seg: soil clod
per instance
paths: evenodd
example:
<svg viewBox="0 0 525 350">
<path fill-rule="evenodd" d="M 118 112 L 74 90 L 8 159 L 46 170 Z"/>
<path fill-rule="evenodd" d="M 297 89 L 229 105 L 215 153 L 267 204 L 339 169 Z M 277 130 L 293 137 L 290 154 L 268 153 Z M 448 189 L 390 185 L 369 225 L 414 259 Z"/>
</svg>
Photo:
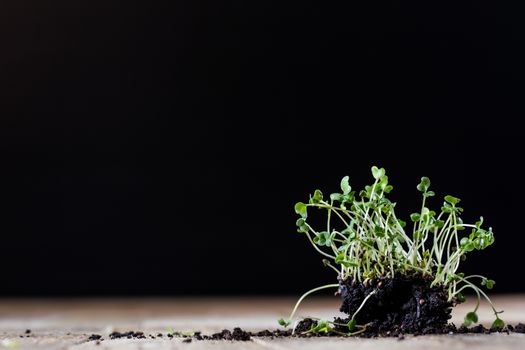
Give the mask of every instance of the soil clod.
<svg viewBox="0 0 525 350">
<path fill-rule="evenodd" d="M 310 330 L 317 325 L 317 321 L 315 321 L 309 318 L 305 318 L 298 323 L 295 329 L 295 333 L 298 334 L 302 334 Z"/>
<path fill-rule="evenodd" d="M 525 324 L 521 323 L 518 323 L 514 328 L 513 326 L 514 330 L 513 331 L 517 333 L 525 333 Z"/>
<path fill-rule="evenodd" d="M 109 335 L 110 339 L 114 339 L 125 338 L 130 339 L 134 338 L 139 339 L 145 339 L 146 337 L 143 332 L 140 332 L 130 331 L 128 332 L 113 332 Z"/>
<path fill-rule="evenodd" d="M 451 315 L 451 311 L 454 301 L 448 301 L 448 295 L 442 287 L 430 287 L 431 281 L 418 277 L 401 277 L 393 279 L 384 279 L 379 282 L 382 288 L 376 288 L 372 282 L 366 285 L 343 280 L 340 287 L 342 300 L 341 311 L 351 316 L 358 310 L 367 296 L 374 292 L 366 302 L 356 316 L 357 324 L 368 325 L 365 333 L 372 335 L 385 335 L 396 336 L 400 333 L 425 334 L 444 333 Z M 337 323 L 346 324 L 351 318 L 346 319 L 336 319 Z M 346 328 L 338 330 L 345 332 Z"/>
<path fill-rule="evenodd" d="M 232 331 L 225 329 L 221 332 L 215 333 L 208 337 L 207 336 L 199 337 L 203 340 L 209 339 L 216 340 L 228 340 L 243 341 L 247 341 L 251 340 L 251 334 L 245 331 L 238 327 L 236 327 Z"/>
</svg>

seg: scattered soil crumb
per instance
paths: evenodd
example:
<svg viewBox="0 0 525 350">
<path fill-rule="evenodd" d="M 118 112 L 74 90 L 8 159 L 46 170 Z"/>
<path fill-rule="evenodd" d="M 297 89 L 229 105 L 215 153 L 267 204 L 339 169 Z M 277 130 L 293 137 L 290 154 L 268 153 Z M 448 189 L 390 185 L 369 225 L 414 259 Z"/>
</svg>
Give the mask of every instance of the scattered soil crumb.
<svg viewBox="0 0 525 350">
<path fill-rule="evenodd" d="M 519 333 L 525 333 L 525 324 L 521 323 L 518 323 L 514 328 L 514 332 Z"/>
<path fill-rule="evenodd" d="M 267 329 L 255 332 L 249 332 L 237 327 L 232 330 L 225 329 L 220 332 L 209 335 L 204 335 L 199 331 L 195 332 L 192 336 L 174 336 L 169 333 L 165 335 L 170 339 L 182 339 L 182 343 L 190 343 L 194 340 L 198 341 L 209 340 L 244 341 L 250 341 L 252 337 L 282 338 L 293 337 L 303 338 L 314 337 L 343 337 L 339 334 L 334 332 L 317 334 L 304 333 L 317 324 L 316 320 L 307 318 L 300 321 L 297 325 L 293 334 L 291 329 L 281 329 L 271 330 Z M 508 325 L 502 329 L 489 329 L 480 324 L 469 328 L 462 325 L 458 328 L 452 323 L 440 328 L 428 328 L 418 332 L 411 333 L 411 335 L 416 336 L 428 334 L 446 334 L 450 335 L 459 334 L 470 334 L 513 333 L 525 333 L 525 324 L 519 323 L 516 325 Z M 164 336 L 162 333 L 145 335 L 142 331 L 129 331 L 127 332 L 114 332 L 109 335 L 109 339 L 117 339 L 121 338 L 134 339 L 144 339 L 148 337 L 152 339 L 161 338 Z M 404 340 L 406 334 L 399 329 L 395 329 L 384 332 L 363 332 L 356 337 L 370 338 L 381 337 L 395 337 L 400 341 Z M 100 334 L 91 334 L 86 341 L 96 341 L 97 345 L 104 340 Z"/>
<path fill-rule="evenodd" d="M 251 340 L 251 334 L 245 331 L 238 327 L 236 327 L 232 331 L 225 329 L 223 331 L 213 334 L 210 336 L 200 336 L 198 337 L 202 339 L 200 340 L 205 340 L 209 339 L 214 340 L 228 340 L 243 341 L 247 341 Z"/>
<path fill-rule="evenodd" d="M 130 331 L 128 332 L 122 332 L 124 333 L 118 332 L 113 332 L 109 335 L 110 339 L 126 338 L 129 339 L 135 338 L 138 339 L 145 339 L 146 337 L 143 332 L 140 332 Z"/>
</svg>

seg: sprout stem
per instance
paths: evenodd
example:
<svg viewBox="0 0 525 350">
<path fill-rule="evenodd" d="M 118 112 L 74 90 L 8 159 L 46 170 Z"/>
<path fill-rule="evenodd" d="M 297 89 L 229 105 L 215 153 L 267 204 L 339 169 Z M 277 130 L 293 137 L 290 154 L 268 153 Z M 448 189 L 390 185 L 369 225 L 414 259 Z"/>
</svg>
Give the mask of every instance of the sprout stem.
<svg viewBox="0 0 525 350">
<path fill-rule="evenodd" d="M 310 290 L 305 293 L 299 298 L 294 307 L 288 319 L 289 323 L 290 322 L 292 321 L 299 306 L 304 299 L 304 298 L 313 293 L 324 289 L 333 288 L 338 288 L 340 284 L 327 284 L 329 285 L 324 285 Z"/>
</svg>

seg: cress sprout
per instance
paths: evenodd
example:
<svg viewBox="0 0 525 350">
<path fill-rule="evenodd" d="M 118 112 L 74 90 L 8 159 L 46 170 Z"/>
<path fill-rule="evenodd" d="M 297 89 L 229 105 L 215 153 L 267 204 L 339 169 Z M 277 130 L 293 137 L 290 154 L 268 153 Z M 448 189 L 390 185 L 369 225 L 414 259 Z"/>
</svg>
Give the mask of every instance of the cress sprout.
<svg viewBox="0 0 525 350">
<path fill-rule="evenodd" d="M 335 271 L 341 281 L 348 279 L 362 283 L 379 278 L 394 278 L 398 276 L 420 276 L 431 279 L 430 287 L 441 286 L 447 291 L 449 301 L 461 302 L 465 300 L 462 293 L 468 289 L 474 291 L 477 297 L 476 309 L 466 314 L 463 323 L 467 326 L 478 322 L 477 311 L 482 297 L 488 301 L 496 318 L 492 327 L 502 329 L 504 323 L 487 295 L 480 286 L 491 289 L 496 282 L 481 275 L 466 275 L 457 272 L 461 261 L 465 259 L 466 254 L 475 250 L 483 250 L 494 243 L 492 228 L 483 228 L 483 217 L 473 224 L 464 223 L 461 218 L 463 208 L 459 207 L 460 199 L 450 195 L 444 196 L 444 201 L 439 211 L 433 211 L 426 204 L 435 194 L 430 188 L 431 183 L 429 177 L 422 177 L 417 189 L 422 195 L 421 210 L 410 215 L 412 226 L 408 227 L 406 222 L 397 217 L 395 210 L 396 204 L 386 197 L 393 189 L 384 168 L 373 166 L 371 170 L 374 182 L 358 192 L 354 191 L 350 185 L 348 176 L 343 177 L 340 184 L 341 192 L 333 193 L 326 198 L 320 190 L 315 190 L 307 203 L 299 202 L 295 204 L 295 212 L 300 216 L 296 223 L 298 232 L 303 233 L 317 252 L 323 256 L 324 265 Z M 327 214 L 326 226 L 321 229 L 312 227 L 308 222 L 309 214 L 312 209 L 324 210 Z M 338 288 L 340 284 L 330 284 L 313 289 L 305 293 L 298 301 L 289 318 L 278 320 L 281 325 L 288 326 L 292 321 L 299 305 L 305 297 L 314 292 L 328 288 Z M 364 329 L 367 325 L 356 325 L 354 314 L 347 326 L 349 336 Z M 311 331 L 323 331 L 334 330 L 331 326 L 332 322 L 322 320 Z M 358 313 L 371 295 L 367 295 L 356 313 Z"/>
</svg>

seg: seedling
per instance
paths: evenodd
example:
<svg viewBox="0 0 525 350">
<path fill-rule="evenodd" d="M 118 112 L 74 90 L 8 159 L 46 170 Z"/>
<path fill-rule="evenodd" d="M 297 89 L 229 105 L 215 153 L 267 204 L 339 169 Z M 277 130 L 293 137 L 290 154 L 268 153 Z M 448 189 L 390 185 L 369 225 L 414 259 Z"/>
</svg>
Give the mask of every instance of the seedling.
<svg viewBox="0 0 525 350">
<path fill-rule="evenodd" d="M 481 275 L 466 275 L 457 272 L 460 264 L 467 254 L 475 250 L 483 250 L 494 243 L 492 228 L 484 229 L 482 216 L 475 224 L 464 223 L 460 216 L 464 209 L 459 206 L 460 199 L 450 195 L 445 196 L 440 210 L 435 211 L 427 207 L 427 202 L 436 195 L 430 188 L 431 183 L 428 177 L 422 177 L 417 189 L 422 195 L 421 210 L 410 215 L 411 227 L 397 216 L 395 210 L 396 204 L 386 197 L 393 189 L 384 168 L 373 166 L 371 170 L 374 182 L 357 193 L 350 185 L 348 176 L 343 177 L 340 184 L 341 192 L 333 193 L 326 198 L 320 190 L 315 190 L 307 203 L 300 202 L 295 205 L 295 211 L 299 216 L 296 223 L 298 232 L 304 234 L 315 250 L 323 256 L 324 265 L 336 272 L 340 283 L 321 286 L 310 290 L 300 297 L 289 318 L 278 320 L 281 325 L 288 326 L 293 320 L 299 306 L 306 296 L 326 288 L 341 288 L 341 281 L 350 281 L 365 286 L 378 285 L 369 292 L 346 324 L 345 334 L 351 335 L 367 326 L 357 324 L 358 314 L 380 289 L 381 281 L 399 278 L 417 278 L 428 281 L 428 288 L 442 288 L 451 305 L 465 300 L 463 292 L 468 289 L 473 290 L 477 297 L 476 307 L 464 317 L 464 324 L 468 326 L 478 322 L 477 311 L 482 297 L 488 301 L 495 315 L 494 328 L 502 328 L 505 324 L 498 315 L 503 311 L 497 311 L 481 286 L 491 289 L 496 282 Z M 320 229 L 309 225 L 309 215 L 313 209 L 326 211 L 326 226 Z M 337 324 L 324 321 L 311 331 L 326 331 Z"/>
</svg>

